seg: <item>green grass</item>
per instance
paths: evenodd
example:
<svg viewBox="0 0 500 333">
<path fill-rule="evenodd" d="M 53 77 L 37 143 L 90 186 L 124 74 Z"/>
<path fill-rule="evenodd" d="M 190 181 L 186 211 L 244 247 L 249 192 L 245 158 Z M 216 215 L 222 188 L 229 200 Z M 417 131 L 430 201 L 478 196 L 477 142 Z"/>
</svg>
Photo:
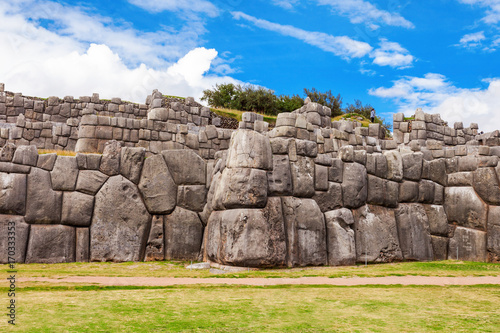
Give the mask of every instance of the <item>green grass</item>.
<svg viewBox="0 0 500 333">
<path fill-rule="evenodd" d="M 243 120 L 242 119 L 242 114 L 249 111 L 242 111 L 233 109 L 215 108 L 210 108 L 210 110 L 216 114 L 221 116 L 235 119 L 239 121 Z M 253 113 L 261 114 L 264 118 L 264 121 L 268 122 L 270 124 L 275 124 L 276 122 L 277 117 L 276 116 L 268 115 L 256 112 Z"/>
<path fill-rule="evenodd" d="M 183 97 L 170 95 L 163 95 L 163 99 L 164 98 L 181 99 L 184 100 L 187 98 Z"/>
<path fill-rule="evenodd" d="M 370 120 L 362 115 L 355 113 L 348 113 L 350 114 L 345 114 L 332 118 L 332 121 L 346 120 L 355 121 L 360 122 L 362 127 L 369 127 L 369 125 L 371 122 Z M 362 120 L 357 119 L 360 117 Z"/>
<path fill-rule="evenodd" d="M 0 331 L 39 332 L 289 332 L 427 332 L 431 331 L 458 332 L 497 332 L 500 325 L 500 286 L 450 287 L 403 287 L 399 286 L 385 287 L 380 286 L 362 287 L 298 286 L 263 287 L 228 286 L 187 286 L 162 288 L 89 288 L 85 290 L 61 290 L 57 288 L 41 290 L 18 290 L 17 326 L 9 328 L 4 317 L 0 322 Z"/>
<path fill-rule="evenodd" d="M 16 264 L 20 277 L 46 277 L 50 278 L 76 276 L 103 276 L 118 277 L 122 276 L 135 277 L 191 277 L 195 278 L 224 277 L 244 278 L 249 277 L 276 278 L 282 277 L 295 278 L 311 276 L 336 277 L 355 277 L 404 276 L 408 275 L 421 276 L 451 276 L 455 277 L 466 276 L 500 276 L 500 264 L 490 263 L 454 261 L 426 262 L 407 262 L 384 264 L 333 267 L 311 267 L 287 269 L 270 269 L 223 274 L 223 275 L 212 274 L 207 270 L 189 270 L 184 267 L 190 263 L 179 261 L 148 262 L 106 263 L 76 263 L 54 264 Z M 7 265 L 2 265 L 2 272 L 7 271 Z"/>
</svg>

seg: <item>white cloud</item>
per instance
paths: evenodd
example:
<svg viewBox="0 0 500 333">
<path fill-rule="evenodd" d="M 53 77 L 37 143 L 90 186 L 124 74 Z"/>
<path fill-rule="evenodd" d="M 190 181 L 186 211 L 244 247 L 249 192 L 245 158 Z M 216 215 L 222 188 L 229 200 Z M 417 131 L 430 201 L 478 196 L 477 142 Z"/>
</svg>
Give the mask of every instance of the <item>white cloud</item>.
<svg viewBox="0 0 500 333">
<path fill-rule="evenodd" d="M 456 46 L 460 46 L 466 48 L 474 48 L 480 46 L 481 46 L 481 42 L 485 40 L 486 38 L 484 34 L 484 31 L 483 31 L 478 32 L 464 35 L 460 40 L 458 45 Z"/>
<path fill-rule="evenodd" d="M 194 47 L 184 52 L 185 47 L 176 50 L 172 53 L 165 53 L 158 57 L 152 57 L 141 52 L 160 53 L 163 44 L 153 42 L 164 35 L 144 35 L 132 29 L 106 26 L 107 18 L 87 16 L 82 12 L 72 7 L 62 8 L 72 19 L 83 20 L 76 23 L 67 23 L 60 17 L 59 4 L 50 3 L 58 10 L 33 14 L 39 17 L 50 17 L 61 27 L 52 31 L 40 26 L 37 21 L 27 16 L 27 12 L 20 10 L 20 6 L 30 3 L 36 5 L 41 2 L 21 1 L 15 6 L 0 2 L 0 44 L 2 48 L 0 55 L 0 63 L 9 65 L 0 67 L 0 80 L 6 84 L 6 90 L 21 92 L 27 95 L 45 97 L 52 95 L 60 96 L 71 95 L 77 97 L 98 92 L 103 98 L 119 97 L 136 102 L 144 102 L 145 98 L 153 89 L 157 88 L 164 93 L 172 95 L 201 97 L 203 90 L 221 82 L 236 82 L 231 78 L 226 76 L 207 74 L 217 58 L 217 50 Z M 130 53 L 136 42 L 135 49 L 150 44 L 146 50 L 131 55 L 138 65 L 131 65 Z M 121 39 L 114 44 L 112 38 Z M 89 30 L 84 30 L 87 23 Z M 177 53 L 182 55 L 175 59 Z M 123 43 L 121 47 L 116 43 Z"/>
<path fill-rule="evenodd" d="M 294 6 L 298 4 L 300 0 L 272 0 L 272 3 L 277 6 L 281 7 L 285 9 L 290 10 L 294 8 Z"/>
<path fill-rule="evenodd" d="M 203 13 L 213 17 L 217 16 L 219 12 L 216 6 L 209 1 L 203 0 L 184 0 L 180 1 L 176 0 L 127 0 L 132 4 L 150 12 L 157 13 L 165 11 L 182 11 L 199 13 Z"/>
<path fill-rule="evenodd" d="M 455 86 L 444 76 L 440 74 L 429 73 L 422 77 L 405 77 L 394 82 L 391 88 L 380 87 L 369 91 L 371 95 L 393 100 L 399 108 L 399 112 L 403 112 L 407 115 L 414 114 L 416 108 L 421 107 L 428 113 L 439 113 L 445 121 L 452 125 L 456 121 L 464 122 L 466 126 L 471 123 L 478 123 L 482 131 L 492 131 L 500 128 L 500 79 L 483 80 L 489 86 L 485 88 L 469 89 L 459 88 Z"/>
<path fill-rule="evenodd" d="M 385 39 L 381 39 L 379 48 L 375 49 L 370 55 L 370 57 L 374 58 L 373 63 L 382 66 L 388 66 L 396 68 L 405 68 L 410 67 L 414 59 L 407 49 L 403 48 L 399 43 L 391 42 Z"/>
<path fill-rule="evenodd" d="M 392 26 L 398 26 L 406 28 L 414 28 L 414 24 L 407 20 L 398 13 L 381 10 L 371 3 L 367 1 L 359 0 L 316 0 L 321 5 L 330 6 L 335 14 L 339 14 L 348 17 L 352 23 L 358 24 L 363 23 L 367 24 L 372 29 L 378 28 L 378 25 L 374 24 L 374 22 L 381 23 Z"/>
<path fill-rule="evenodd" d="M 500 0 L 458 0 L 462 3 L 466 4 L 477 5 L 481 7 L 487 8 L 486 12 L 486 16 L 481 19 L 487 24 L 492 24 L 494 25 L 500 22 Z"/>
<path fill-rule="evenodd" d="M 323 50 L 342 57 L 346 59 L 353 58 L 359 58 L 368 54 L 373 48 L 367 43 L 354 40 L 346 36 L 334 36 L 320 32 L 313 32 L 304 30 L 288 25 L 283 25 L 256 18 L 241 12 L 232 12 L 233 17 L 237 20 L 244 19 L 263 29 L 272 31 L 301 40 L 308 44 L 318 47 Z"/>
</svg>

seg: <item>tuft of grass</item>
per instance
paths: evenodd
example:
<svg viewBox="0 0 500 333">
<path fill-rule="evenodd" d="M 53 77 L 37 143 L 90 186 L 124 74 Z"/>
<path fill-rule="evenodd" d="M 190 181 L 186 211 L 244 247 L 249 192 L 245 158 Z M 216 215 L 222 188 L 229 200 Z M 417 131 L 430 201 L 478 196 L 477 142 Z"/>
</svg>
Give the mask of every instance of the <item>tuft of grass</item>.
<svg viewBox="0 0 500 333">
<path fill-rule="evenodd" d="M 39 149 L 38 152 L 39 155 L 56 153 L 59 156 L 76 156 L 77 153 L 73 151 L 61 150 L 42 149 Z"/>
<path fill-rule="evenodd" d="M 181 99 L 185 100 L 187 98 L 183 97 L 170 95 L 163 95 L 163 98 L 168 98 L 177 99 Z"/>
<path fill-rule="evenodd" d="M 239 121 L 242 121 L 242 114 L 249 111 L 242 111 L 233 109 L 215 108 L 210 108 L 211 111 L 221 116 L 222 116 L 235 119 Z M 276 123 L 277 116 L 274 116 L 256 112 L 253 113 L 261 114 L 263 116 L 264 120 L 265 121 L 272 125 Z"/>
</svg>

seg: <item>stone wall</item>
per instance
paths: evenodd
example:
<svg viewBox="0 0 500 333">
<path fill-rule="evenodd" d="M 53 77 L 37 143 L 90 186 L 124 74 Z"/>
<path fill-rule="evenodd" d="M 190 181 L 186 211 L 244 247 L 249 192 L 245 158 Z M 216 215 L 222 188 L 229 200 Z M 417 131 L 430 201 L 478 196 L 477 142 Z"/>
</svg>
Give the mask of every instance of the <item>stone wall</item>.
<svg viewBox="0 0 500 333">
<path fill-rule="evenodd" d="M 58 125 L 51 121 L 41 122 L 40 137 L 46 123 L 62 128 L 58 139 L 63 136 L 80 152 L 73 156 L 38 154 L 36 145 L 23 145 L 9 138 L 4 141 L 0 154 L 0 248 L 6 248 L 8 222 L 16 223 L 16 262 L 131 261 L 176 259 L 205 260 L 228 265 L 259 267 L 321 265 L 350 265 L 360 262 L 418 261 L 452 259 L 484 261 L 500 261 L 500 205 L 498 132 L 476 135 L 475 125 L 462 132 L 449 132 L 438 116 L 417 112 L 410 132 L 418 137 L 399 142 L 396 131 L 406 127 L 400 114 L 395 117 L 395 139 L 386 138 L 384 129 L 376 123 L 363 128 L 360 123 L 348 121 L 330 122 L 330 109 L 309 101 L 300 110 L 279 115 L 274 129 L 270 130 L 259 114 L 245 113 L 237 131 L 215 127 L 203 108 L 177 102 L 166 105 L 162 95 L 155 91 L 146 102 L 146 118 L 96 115 L 87 104 L 79 117 Z M 15 118 L 16 128 L 31 129 L 39 122 L 27 120 L 26 111 Z M 423 139 L 415 124 L 424 121 L 427 138 Z M 455 141 L 435 136 L 442 129 Z M 7 251 L 2 251 L 1 262 L 7 262 Z M 77 127 L 67 123 L 78 118 Z M 77 128 L 78 134 L 75 140 L 72 128 Z M 101 153 L 82 153 L 87 150 Z"/>
</svg>

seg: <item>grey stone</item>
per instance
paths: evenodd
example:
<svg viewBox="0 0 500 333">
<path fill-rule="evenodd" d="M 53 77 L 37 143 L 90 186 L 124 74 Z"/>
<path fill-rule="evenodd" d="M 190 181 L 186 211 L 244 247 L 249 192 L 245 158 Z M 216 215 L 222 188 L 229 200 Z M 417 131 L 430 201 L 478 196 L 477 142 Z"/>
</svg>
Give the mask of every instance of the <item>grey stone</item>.
<svg viewBox="0 0 500 333">
<path fill-rule="evenodd" d="M 438 160 L 429 161 L 429 178 L 433 181 L 443 186 L 447 186 L 447 177 L 445 160 L 443 159 L 436 159 Z"/>
<path fill-rule="evenodd" d="M 368 175 L 368 188 L 367 203 L 371 204 L 380 205 L 391 207 L 396 207 L 398 202 L 399 196 L 399 184 L 394 182 L 389 181 L 372 175 Z"/>
<path fill-rule="evenodd" d="M 441 237 L 432 235 L 431 238 L 434 259 L 432 260 L 447 260 L 448 256 L 448 243 L 449 239 L 446 237 Z"/>
<path fill-rule="evenodd" d="M 448 255 L 448 259 L 485 262 L 487 258 L 486 247 L 486 232 L 461 227 L 457 227 L 452 238 L 449 239 Z"/>
<path fill-rule="evenodd" d="M 126 178 L 133 182 L 133 183 L 138 184 L 141 175 L 141 171 L 144 163 L 145 157 L 145 149 L 141 147 L 123 147 L 121 151 L 120 173 Z"/>
<path fill-rule="evenodd" d="M 494 168 L 479 168 L 473 172 L 473 187 L 479 196 L 486 202 L 492 205 L 500 205 L 500 189 L 499 184 L 496 173 Z"/>
<path fill-rule="evenodd" d="M 485 230 L 487 218 L 488 209 L 486 204 L 482 202 L 480 198 L 476 194 L 472 187 L 449 187 L 445 189 L 445 201 L 444 206 L 448 219 L 450 223 L 456 222 L 460 226 L 482 230 Z"/>
<path fill-rule="evenodd" d="M 145 261 L 165 260 L 165 251 L 164 228 L 164 217 L 161 215 L 154 215 L 152 218 L 151 229 L 150 231 L 145 253 Z"/>
<path fill-rule="evenodd" d="M 78 169 L 77 162 L 75 157 L 67 156 L 59 156 L 56 161 L 53 169 L 50 174 L 51 176 L 52 186 L 54 190 L 72 191 L 76 189 L 75 188 L 78 176 Z"/>
<path fill-rule="evenodd" d="M 206 240 L 206 256 L 209 260 L 223 264 L 228 264 L 245 267 L 265 267 L 284 266 L 286 262 L 285 228 L 283 218 L 281 198 L 273 197 L 268 199 L 268 205 L 263 209 L 240 209 L 217 212 L 213 212 L 207 225 Z"/>
<path fill-rule="evenodd" d="M 90 230 L 91 248 L 91 261 L 112 261 L 116 262 L 127 261 L 139 261 L 143 259 L 149 230 L 151 217 L 146 208 L 135 185 L 131 182 L 119 174 L 118 176 L 110 177 L 107 181 L 96 195 L 95 207 Z"/>
<path fill-rule="evenodd" d="M 172 214 L 168 215 L 165 219 L 165 259 L 168 260 L 174 259 L 179 260 L 195 260 L 197 259 L 201 249 L 203 234 L 203 226 L 197 214 L 194 212 L 186 210 L 180 207 L 176 207 Z"/>
<path fill-rule="evenodd" d="M 327 234 L 328 265 L 334 266 L 345 265 L 354 265 L 356 261 L 356 254 L 354 230 L 350 227 L 354 225 L 354 220 L 351 210 L 344 208 L 333 210 L 325 213 L 326 228 Z"/>
<path fill-rule="evenodd" d="M 120 171 L 120 164 L 121 144 L 120 142 L 114 140 L 106 142 L 101 160 L 100 167 L 100 171 L 106 175 L 111 176 L 118 175 Z"/>
<path fill-rule="evenodd" d="M 345 163 L 344 165 L 343 178 L 342 189 L 344 206 L 348 208 L 357 208 L 365 204 L 367 199 L 367 175 L 366 168 L 360 164 L 356 163 Z"/>
<path fill-rule="evenodd" d="M 378 153 L 379 154 L 374 154 L 376 162 L 375 176 L 382 178 L 387 178 L 388 176 L 388 164 L 386 156 Z"/>
<path fill-rule="evenodd" d="M 18 164 L 33 166 L 37 166 L 38 155 L 38 151 L 36 146 L 19 146 L 15 151 L 12 161 L 13 163 Z"/>
<path fill-rule="evenodd" d="M 199 212 L 203 211 L 203 209 L 207 201 L 207 194 L 208 190 L 205 185 L 185 185 L 183 186 L 178 186 L 177 199 L 177 205 L 183 208 L 193 211 Z"/>
<path fill-rule="evenodd" d="M 106 181 L 109 177 L 99 171 L 93 170 L 80 170 L 76 186 L 76 190 L 86 194 L 95 195 Z"/>
<path fill-rule="evenodd" d="M 50 264 L 57 263 L 66 263 L 75 261 L 75 243 L 76 235 L 74 227 L 59 225 L 32 225 L 30 229 L 28 246 L 26 256 L 26 263 L 46 263 Z"/>
<path fill-rule="evenodd" d="M 287 248 L 287 265 L 290 267 L 312 265 L 323 265 L 327 263 L 326 236 L 326 229 L 324 217 L 315 201 L 311 199 L 302 199 L 291 197 L 284 197 L 282 200 L 286 234 Z"/>
<path fill-rule="evenodd" d="M 254 168 L 268 170 L 272 170 L 273 165 L 272 158 L 272 151 L 269 139 L 265 136 L 257 132 L 250 130 L 238 130 L 232 135 L 230 147 L 229 146 L 227 165 L 231 168 Z"/>
<path fill-rule="evenodd" d="M 390 262 L 404 259 L 399 245 L 397 227 L 393 209 L 378 206 L 366 205 L 354 211 L 353 212 L 355 222 L 354 227 L 355 232 L 356 258 L 357 262 Z"/>
<path fill-rule="evenodd" d="M 0 151 L 0 162 L 11 162 L 14 156 L 16 149 L 17 148 L 15 144 L 11 143 L 8 143 L 4 145 Z"/>
<path fill-rule="evenodd" d="M 170 150 L 162 151 L 162 154 L 167 164 L 169 170 L 174 180 L 177 185 L 201 185 L 206 183 L 206 162 L 192 150 L 188 149 L 182 150 Z"/>
<path fill-rule="evenodd" d="M 55 153 L 52 153 L 48 154 L 43 154 L 39 155 L 37 163 L 37 167 L 48 171 L 52 171 L 57 158 L 57 154 Z"/>
<path fill-rule="evenodd" d="M 25 263 L 26 251 L 28 240 L 30 226 L 24 222 L 24 218 L 22 216 L 4 215 L 0 215 L 0 250 L 0 264 L 5 264 L 10 262 L 13 263 Z M 9 237 L 15 237 L 15 244 L 8 244 L 12 239 L 9 240 Z"/>
<path fill-rule="evenodd" d="M 436 184 L 431 181 L 427 180 L 421 180 L 419 183 L 419 195 L 418 202 L 423 203 L 429 204 L 433 204 L 434 203 L 435 195 L 435 185 Z"/>
<path fill-rule="evenodd" d="M 419 204 L 400 204 L 398 209 L 395 212 L 398 229 L 399 241 L 404 260 L 429 261 L 433 260 L 433 252 L 428 219 L 424 207 Z"/>
<path fill-rule="evenodd" d="M 90 258 L 90 233 L 89 228 L 76 228 L 76 241 L 75 262 L 88 262 Z"/>
<path fill-rule="evenodd" d="M 427 216 L 429 222 L 430 232 L 433 235 L 446 237 L 448 233 L 448 220 L 443 206 L 439 205 L 424 205 Z"/>
<path fill-rule="evenodd" d="M 26 216 L 25 218 L 27 223 L 34 223 L 49 224 L 60 223 L 61 217 L 62 196 L 61 192 L 53 191 L 49 172 L 38 168 L 33 168 L 30 174 L 28 175 L 27 186 Z"/>
<path fill-rule="evenodd" d="M 329 181 L 340 183 L 343 181 L 343 174 L 344 164 L 341 159 L 335 157 L 332 161 L 332 165 L 328 170 L 329 174 L 328 175 Z"/>
<path fill-rule="evenodd" d="M 395 181 L 401 181 L 403 178 L 403 165 L 402 158 L 399 152 L 395 151 L 387 151 L 383 153 L 386 158 L 387 162 L 387 168 L 388 172 L 387 175 L 387 179 Z"/>
<path fill-rule="evenodd" d="M 291 195 L 293 190 L 292 180 L 291 175 L 290 163 L 288 155 L 273 155 L 273 170 L 267 172 L 267 178 L 268 182 L 269 194 L 273 196 L 282 196 Z"/>
<path fill-rule="evenodd" d="M 61 222 L 62 224 L 81 227 L 86 227 L 90 226 L 93 210 L 94 200 L 93 196 L 78 192 L 64 192 L 63 196 L 63 200 Z"/>
<path fill-rule="evenodd" d="M 314 185 L 314 181 L 315 165 L 313 160 L 308 157 L 298 156 L 296 161 L 290 162 L 291 172 L 291 176 L 293 187 L 293 195 L 297 197 L 312 197 L 315 193 Z"/>
<path fill-rule="evenodd" d="M 399 184 L 399 202 L 404 203 L 413 202 L 417 202 L 419 197 L 419 183 L 411 181 L 404 181 Z"/>
<path fill-rule="evenodd" d="M 177 187 L 173 179 L 162 155 L 155 155 L 146 159 L 143 168 L 141 179 L 138 186 L 143 196 L 146 206 L 151 214 L 167 214 L 173 211 L 176 205 L 177 199 Z"/>
<path fill-rule="evenodd" d="M 262 208 L 266 206 L 267 202 L 267 176 L 266 171 L 257 169 L 241 168 L 225 168 L 222 174 L 221 183 L 221 190 L 216 192 L 216 196 L 222 195 L 222 200 L 217 197 L 214 200 L 221 200 L 222 204 L 226 209 L 245 208 Z"/>
<path fill-rule="evenodd" d="M 490 206 L 489 209 L 487 225 L 487 248 L 490 253 L 490 262 L 498 262 L 500 258 L 500 206 Z"/>
<path fill-rule="evenodd" d="M 448 186 L 452 187 L 455 186 L 472 186 L 473 184 L 473 177 L 471 172 L 458 172 L 456 173 L 448 174 Z"/>
<path fill-rule="evenodd" d="M 26 210 L 26 192 L 27 182 L 25 174 L 4 173 L 0 173 L 0 214 L 5 214 L 24 215 Z"/>
<path fill-rule="evenodd" d="M 312 199 L 316 201 L 322 212 L 325 212 L 340 208 L 343 204 L 342 195 L 342 187 L 339 183 L 329 182 L 328 185 L 328 191 L 324 192 L 325 191 L 316 191 Z"/>
</svg>

